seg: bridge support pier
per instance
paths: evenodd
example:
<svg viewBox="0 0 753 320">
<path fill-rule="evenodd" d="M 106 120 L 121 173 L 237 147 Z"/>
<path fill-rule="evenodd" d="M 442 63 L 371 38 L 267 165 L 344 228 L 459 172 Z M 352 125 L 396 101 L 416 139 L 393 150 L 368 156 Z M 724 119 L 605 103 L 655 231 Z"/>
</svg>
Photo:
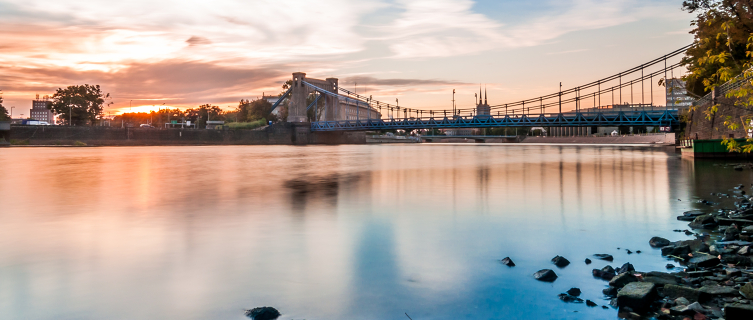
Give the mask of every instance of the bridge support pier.
<svg viewBox="0 0 753 320">
<path fill-rule="evenodd" d="M 304 84 L 306 74 L 301 72 L 292 73 L 293 77 L 292 89 L 290 97 L 287 122 L 293 123 L 302 122 L 307 122 L 306 107 L 307 107 L 306 102 L 309 90 Z"/>
</svg>

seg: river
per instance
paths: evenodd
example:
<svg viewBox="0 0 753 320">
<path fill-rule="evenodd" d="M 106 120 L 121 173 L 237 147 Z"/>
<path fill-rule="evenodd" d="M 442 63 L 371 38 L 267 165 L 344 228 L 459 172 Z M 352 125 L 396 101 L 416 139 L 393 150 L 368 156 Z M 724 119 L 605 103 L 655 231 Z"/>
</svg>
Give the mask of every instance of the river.
<svg viewBox="0 0 753 320">
<path fill-rule="evenodd" d="M 707 207 L 691 200 L 753 180 L 751 174 L 682 158 L 668 149 L 625 146 L 481 145 L 405 145 L 143 147 L 49 148 L 0 148 L 0 319 L 244 319 L 243 309 L 272 305 L 283 313 L 282 319 L 407 319 L 405 312 L 413 319 L 616 319 L 616 310 L 559 302 L 557 295 L 574 286 L 584 291 L 582 297 L 607 306 L 601 291 L 607 284 L 590 276 L 590 270 L 608 264 L 590 256 L 596 252 L 614 254 L 614 267 L 629 261 L 639 270 L 663 270 L 667 261 L 647 245 L 649 237 L 660 236 L 676 241 L 690 238 L 671 230 L 688 228 L 674 217 L 684 210 Z M 560 276 L 553 284 L 534 280 L 533 272 L 550 267 Z M 556 254 L 570 259 L 571 265 L 560 270 L 549 262 Z M 509 255 L 518 266 L 509 269 L 498 261 Z M 582 261 L 589 256 L 595 261 L 589 266 Z M 643 253 L 627 254 L 625 248 Z"/>
</svg>

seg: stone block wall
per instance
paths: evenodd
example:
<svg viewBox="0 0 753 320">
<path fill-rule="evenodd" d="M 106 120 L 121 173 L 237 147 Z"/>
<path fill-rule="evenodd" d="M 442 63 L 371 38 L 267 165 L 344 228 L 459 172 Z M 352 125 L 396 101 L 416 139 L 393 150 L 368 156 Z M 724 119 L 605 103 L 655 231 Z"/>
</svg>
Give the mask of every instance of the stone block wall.
<svg viewBox="0 0 753 320">
<path fill-rule="evenodd" d="M 741 117 L 746 116 L 750 116 L 753 112 L 734 106 L 734 99 L 723 97 L 717 98 L 718 110 L 716 114 L 709 119 L 704 111 L 711 107 L 711 103 L 700 105 L 695 108 L 681 113 L 689 120 L 684 132 L 685 132 L 684 138 L 699 139 L 719 139 L 732 137 L 737 138 L 745 138 L 747 133 L 742 124 Z M 736 121 L 741 127 L 735 130 L 731 130 L 723 124 L 727 120 L 727 116 L 731 116 L 731 121 Z"/>
</svg>

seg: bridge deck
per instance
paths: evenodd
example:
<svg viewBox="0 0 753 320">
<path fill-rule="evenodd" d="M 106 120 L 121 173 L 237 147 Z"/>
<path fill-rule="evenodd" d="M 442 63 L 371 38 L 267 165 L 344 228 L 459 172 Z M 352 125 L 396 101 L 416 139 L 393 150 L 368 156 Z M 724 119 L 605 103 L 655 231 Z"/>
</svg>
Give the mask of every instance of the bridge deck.
<svg viewBox="0 0 753 320">
<path fill-rule="evenodd" d="M 658 110 L 610 111 L 540 114 L 462 117 L 458 116 L 450 118 L 445 117 L 439 118 L 432 117 L 393 119 L 367 119 L 311 122 L 311 131 L 348 131 L 443 128 L 449 129 L 456 128 L 520 127 L 577 127 L 608 126 L 672 126 L 679 125 L 678 110 L 660 109 Z"/>
</svg>

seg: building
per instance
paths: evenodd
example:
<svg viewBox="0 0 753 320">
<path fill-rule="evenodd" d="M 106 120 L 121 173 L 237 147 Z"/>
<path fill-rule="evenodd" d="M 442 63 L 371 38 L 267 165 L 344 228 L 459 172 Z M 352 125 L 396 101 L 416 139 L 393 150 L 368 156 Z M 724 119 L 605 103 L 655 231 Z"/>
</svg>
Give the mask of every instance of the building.
<svg viewBox="0 0 753 320">
<path fill-rule="evenodd" d="M 667 81 L 666 86 L 666 106 L 668 107 L 689 108 L 696 99 L 688 95 L 686 87 L 685 82 L 680 79 L 676 78 L 672 78 Z"/>
<path fill-rule="evenodd" d="M 264 100 L 268 101 L 269 103 L 273 105 L 280 99 L 281 95 L 273 96 L 266 96 L 264 92 L 261 99 Z M 278 108 L 275 108 L 272 112 L 272 114 L 277 115 L 279 115 L 279 112 L 281 108 L 278 105 Z"/>
<path fill-rule="evenodd" d="M 479 99 L 478 104 L 476 107 L 476 115 L 479 116 L 490 116 L 490 111 L 491 113 L 490 107 L 488 104 L 487 96 L 486 95 L 486 90 L 484 93 L 484 97 L 483 102 L 482 104 L 481 95 L 481 89 L 480 87 L 479 94 Z"/>
<path fill-rule="evenodd" d="M 36 99 L 32 101 L 32 108 L 30 109 L 29 118 L 34 120 L 43 121 L 54 125 L 54 115 L 51 110 L 47 108 L 47 103 L 48 105 L 50 99 L 49 96 L 44 96 L 41 100 L 37 93 Z"/>
</svg>

